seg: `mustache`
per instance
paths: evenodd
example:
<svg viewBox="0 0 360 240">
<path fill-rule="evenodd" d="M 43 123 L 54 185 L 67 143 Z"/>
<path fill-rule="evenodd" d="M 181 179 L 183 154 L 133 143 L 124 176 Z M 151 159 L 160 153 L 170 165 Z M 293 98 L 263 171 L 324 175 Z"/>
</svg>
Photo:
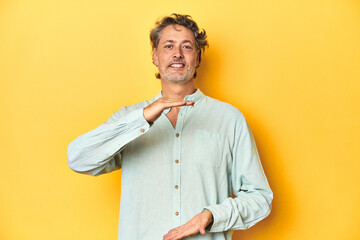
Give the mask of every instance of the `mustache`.
<svg viewBox="0 0 360 240">
<path fill-rule="evenodd" d="M 169 66 L 174 63 L 180 63 L 186 65 L 186 62 L 183 60 L 175 60 L 171 61 L 169 64 L 168 62 L 168 66 Z"/>
</svg>

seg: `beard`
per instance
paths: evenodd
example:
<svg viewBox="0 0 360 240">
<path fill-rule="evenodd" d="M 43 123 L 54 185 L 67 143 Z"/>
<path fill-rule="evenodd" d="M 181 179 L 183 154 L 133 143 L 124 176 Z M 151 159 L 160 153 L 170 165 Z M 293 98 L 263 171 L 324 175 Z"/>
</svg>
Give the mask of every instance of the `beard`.
<svg viewBox="0 0 360 240">
<path fill-rule="evenodd" d="M 195 72 L 195 68 L 194 65 L 191 65 L 187 68 L 186 68 L 184 73 L 180 75 L 177 73 L 176 72 L 172 73 L 170 72 L 171 68 L 169 67 L 171 63 L 170 63 L 166 69 L 164 70 L 159 69 L 159 72 L 162 79 L 170 83 L 183 84 L 184 84 L 188 82 L 193 79 L 193 76 Z M 180 63 L 185 63 L 181 61 L 174 61 L 175 63 L 179 62 Z"/>
</svg>

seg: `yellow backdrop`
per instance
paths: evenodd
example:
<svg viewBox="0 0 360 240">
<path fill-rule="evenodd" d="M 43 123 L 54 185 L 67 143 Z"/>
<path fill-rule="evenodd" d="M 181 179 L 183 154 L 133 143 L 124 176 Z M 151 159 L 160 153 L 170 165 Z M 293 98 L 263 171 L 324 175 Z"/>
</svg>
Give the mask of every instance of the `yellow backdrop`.
<svg viewBox="0 0 360 240">
<path fill-rule="evenodd" d="M 360 125 L 360 2 L 353 0 L 294 0 L 290 1 L 248 0 L 219 1 L 193 0 L 174 1 L 64 0 L 53 1 L 41 0 L 1 0 L 0 4 L 1 154 L 0 208 L 0 239 L 9 240 L 116 239 L 120 196 L 120 171 L 98 177 L 92 177 L 74 173 L 67 166 L 66 152 L 68 143 L 81 134 L 99 125 L 122 106 L 153 98 L 160 90 L 159 81 L 153 76 L 156 70 L 151 61 L 151 52 L 148 35 L 156 19 L 173 12 L 190 14 L 208 33 L 210 46 L 198 71 L 198 86 L 208 95 L 233 104 L 245 114 L 252 129 L 267 176 L 274 193 L 273 211 L 267 219 L 247 231 L 236 231 L 233 239 L 243 240 L 258 239 L 290 240 L 319 239 L 334 240 L 343 239 L 360 240 L 360 154 L 359 147 Z"/>
</svg>

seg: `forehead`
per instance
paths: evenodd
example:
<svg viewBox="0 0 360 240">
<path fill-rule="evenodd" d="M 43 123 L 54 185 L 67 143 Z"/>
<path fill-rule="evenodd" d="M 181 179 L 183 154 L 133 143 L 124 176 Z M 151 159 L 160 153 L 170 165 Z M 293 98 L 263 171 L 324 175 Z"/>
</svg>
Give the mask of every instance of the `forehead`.
<svg viewBox="0 0 360 240">
<path fill-rule="evenodd" d="M 162 30 L 160 36 L 159 43 L 163 43 L 167 41 L 172 41 L 179 42 L 186 41 L 190 41 L 193 43 L 195 42 L 194 35 L 191 30 L 190 30 L 183 26 L 179 25 L 169 25 Z"/>
</svg>

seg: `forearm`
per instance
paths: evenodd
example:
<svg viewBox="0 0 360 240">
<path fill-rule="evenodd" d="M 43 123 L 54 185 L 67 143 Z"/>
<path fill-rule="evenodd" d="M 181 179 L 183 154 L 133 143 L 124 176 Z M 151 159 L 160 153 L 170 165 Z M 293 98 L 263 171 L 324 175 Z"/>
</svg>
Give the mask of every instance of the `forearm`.
<svg viewBox="0 0 360 240">
<path fill-rule="evenodd" d="M 271 190 L 267 191 L 261 191 L 261 193 L 257 191 L 249 193 L 250 192 L 240 192 L 237 197 L 233 198 L 230 197 L 220 204 L 206 207 L 206 208 L 212 212 L 214 221 L 209 231 L 212 232 L 219 232 L 226 231 L 230 229 L 237 230 L 242 229 L 246 229 L 254 225 L 269 215 L 271 208 L 272 194 Z"/>
<path fill-rule="evenodd" d="M 67 155 L 68 155 L 68 162 L 71 169 L 78 172 L 96 175 L 103 171 L 108 172 L 120 168 L 121 155 L 119 153 L 124 146 L 131 141 L 145 133 L 149 129 L 150 125 L 146 121 L 143 116 L 143 109 L 141 108 L 125 114 L 119 117 L 115 116 L 112 120 L 104 123 L 95 129 L 88 132 L 80 136 L 69 144 Z"/>
</svg>

